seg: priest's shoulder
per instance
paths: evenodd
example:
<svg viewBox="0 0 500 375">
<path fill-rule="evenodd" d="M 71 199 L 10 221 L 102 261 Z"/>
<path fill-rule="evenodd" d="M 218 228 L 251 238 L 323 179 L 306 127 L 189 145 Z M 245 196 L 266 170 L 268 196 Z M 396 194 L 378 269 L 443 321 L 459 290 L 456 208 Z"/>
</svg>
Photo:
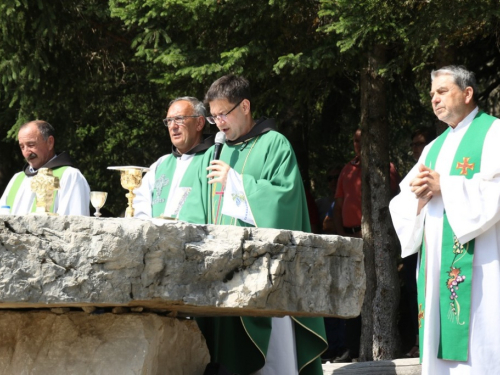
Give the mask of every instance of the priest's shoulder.
<svg viewBox="0 0 500 375">
<path fill-rule="evenodd" d="M 269 141 L 274 142 L 282 142 L 286 144 L 290 144 L 290 142 L 285 135 L 276 130 L 270 130 L 265 133 L 262 136 L 267 138 Z"/>
</svg>

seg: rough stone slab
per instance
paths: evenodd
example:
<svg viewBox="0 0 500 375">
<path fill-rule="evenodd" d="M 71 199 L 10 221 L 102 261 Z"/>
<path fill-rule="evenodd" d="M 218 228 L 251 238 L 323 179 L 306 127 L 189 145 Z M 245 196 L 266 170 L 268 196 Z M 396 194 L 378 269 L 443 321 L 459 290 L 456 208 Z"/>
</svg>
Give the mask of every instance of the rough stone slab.
<svg viewBox="0 0 500 375">
<path fill-rule="evenodd" d="M 323 364 L 323 371 L 324 375 L 405 375 L 421 375 L 421 366 L 418 358 L 411 358 L 407 359 L 398 359 L 390 361 L 374 361 L 370 362 L 348 363 L 339 364 L 333 363 L 329 363 Z"/>
<path fill-rule="evenodd" d="M 173 319 L 150 314 L 129 314 L 117 316 L 112 314 L 91 315 L 81 312 L 58 315 L 44 311 L 19 312 L 3 311 L 0 315 L 0 374 L 62 375 L 75 374 L 81 375 L 92 374 L 151 375 L 202 375 L 209 360 L 209 353 L 202 335 L 194 321 Z"/>
<path fill-rule="evenodd" d="M 196 315 L 323 316 L 353 317 L 359 315 L 365 291 L 365 279 L 362 248 L 362 240 L 335 236 L 323 236 L 295 231 L 225 226 L 199 225 L 159 220 L 147 221 L 132 219 L 102 219 L 83 217 L 25 215 L 27 216 L 0 216 L 0 308 L 94 306 L 139 306 Z"/>
</svg>

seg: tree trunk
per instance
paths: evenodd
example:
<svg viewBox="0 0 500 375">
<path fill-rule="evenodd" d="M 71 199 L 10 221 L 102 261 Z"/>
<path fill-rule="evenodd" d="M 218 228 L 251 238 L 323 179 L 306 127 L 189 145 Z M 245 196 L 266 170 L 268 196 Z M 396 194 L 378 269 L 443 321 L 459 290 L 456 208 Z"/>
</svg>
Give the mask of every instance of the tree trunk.
<svg viewBox="0 0 500 375">
<path fill-rule="evenodd" d="M 388 142 L 388 127 L 386 111 L 386 99 L 384 87 L 385 80 L 379 73 L 379 69 L 383 67 L 386 60 L 384 46 L 376 46 L 368 53 L 366 66 L 361 73 L 361 114 L 362 146 L 361 152 L 362 172 L 362 230 L 364 243 L 365 265 L 367 288 L 362 313 L 362 329 L 360 355 L 361 361 L 393 359 L 397 355 L 399 340 L 397 325 L 397 315 L 400 291 L 397 270 L 397 250 L 396 239 L 389 213 L 388 207 L 391 196 L 390 185 Z"/>
</svg>

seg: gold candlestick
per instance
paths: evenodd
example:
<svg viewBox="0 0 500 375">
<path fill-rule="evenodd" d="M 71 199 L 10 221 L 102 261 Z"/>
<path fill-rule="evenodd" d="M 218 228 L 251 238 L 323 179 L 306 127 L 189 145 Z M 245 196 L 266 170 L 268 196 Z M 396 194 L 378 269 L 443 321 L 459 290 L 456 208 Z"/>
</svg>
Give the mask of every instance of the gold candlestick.
<svg viewBox="0 0 500 375">
<path fill-rule="evenodd" d="M 134 216 L 133 201 L 135 195 L 133 192 L 133 190 L 141 186 L 142 182 L 142 173 L 149 171 L 149 168 L 140 167 L 134 166 L 125 166 L 121 167 L 108 167 L 108 169 L 113 170 L 121 170 L 121 183 L 122 187 L 130 191 L 125 195 L 128 199 L 128 206 L 125 212 L 125 217 L 129 218 Z"/>
<path fill-rule="evenodd" d="M 47 168 L 40 168 L 36 176 L 32 178 L 31 185 L 31 190 L 35 193 L 36 197 L 36 210 L 33 214 L 50 215 L 57 215 L 57 213 L 52 213 L 51 211 L 54 201 L 54 190 L 58 190 L 60 187 L 60 182 L 58 177 L 53 176 L 52 170 Z"/>
</svg>

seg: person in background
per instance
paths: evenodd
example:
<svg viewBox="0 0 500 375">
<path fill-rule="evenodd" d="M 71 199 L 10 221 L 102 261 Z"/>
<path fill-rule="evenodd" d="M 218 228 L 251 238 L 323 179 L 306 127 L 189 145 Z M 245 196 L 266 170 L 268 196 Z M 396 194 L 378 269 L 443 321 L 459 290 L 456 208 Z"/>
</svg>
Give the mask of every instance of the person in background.
<svg viewBox="0 0 500 375">
<path fill-rule="evenodd" d="M 318 210 L 320 224 L 321 222 L 322 232 L 320 233 L 329 234 L 334 234 L 335 231 L 333 221 L 333 209 L 335 198 L 335 194 L 337 186 L 339 176 L 342 169 L 342 165 L 334 165 L 328 169 L 326 176 L 326 180 L 328 188 L 328 195 L 317 199 L 316 203 Z M 331 216 L 327 216 L 330 211 L 332 214 Z"/>
<path fill-rule="evenodd" d="M 321 233 L 321 228 L 318 211 L 311 189 L 309 182 L 304 181 L 304 188 L 306 199 L 309 214 L 309 218 L 311 230 L 311 232 L 317 234 Z"/>
<path fill-rule="evenodd" d="M 323 219 L 322 228 L 322 234 L 337 234 L 335 225 L 333 217 L 333 212 L 335 204 L 335 200 L 333 200 L 330 205 L 330 207 L 327 212 Z M 335 167 L 330 169 L 327 175 L 327 182 L 333 197 L 335 196 L 338 181 L 342 167 Z"/>
<path fill-rule="evenodd" d="M 414 131 L 411 136 L 411 145 L 412 155 L 415 161 L 419 159 L 425 146 L 429 143 L 436 137 L 436 133 L 435 129 L 428 127 L 422 127 Z"/>
</svg>

